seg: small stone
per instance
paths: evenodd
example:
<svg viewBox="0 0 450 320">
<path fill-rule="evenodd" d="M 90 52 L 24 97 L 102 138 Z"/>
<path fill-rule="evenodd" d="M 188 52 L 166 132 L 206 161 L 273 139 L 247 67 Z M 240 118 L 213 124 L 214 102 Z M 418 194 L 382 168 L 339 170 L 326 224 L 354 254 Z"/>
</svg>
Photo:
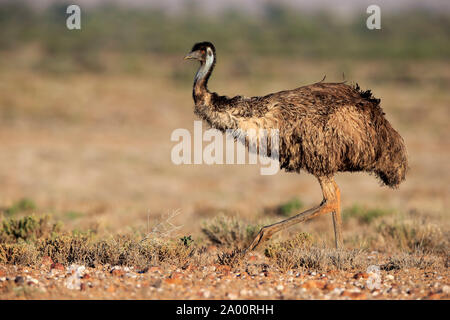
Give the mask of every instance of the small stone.
<svg viewBox="0 0 450 320">
<path fill-rule="evenodd" d="M 165 281 L 167 284 L 171 284 L 178 285 L 182 283 L 182 280 L 178 278 L 167 278 L 169 279 L 165 279 Z"/>
<path fill-rule="evenodd" d="M 26 277 L 27 283 L 28 285 L 32 285 L 33 284 L 37 285 L 39 282 L 38 280 L 33 278 L 29 276 Z"/>
<path fill-rule="evenodd" d="M 386 279 L 389 280 L 393 280 L 396 278 L 392 275 L 388 274 L 387 276 L 386 274 Z"/>
<path fill-rule="evenodd" d="M 446 285 L 444 285 L 442 289 L 443 293 L 446 294 L 450 294 L 450 286 Z"/>
<path fill-rule="evenodd" d="M 246 272 L 249 273 L 247 274 L 251 276 L 255 276 L 259 273 L 259 269 L 258 266 L 254 265 L 255 264 L 251 264 L 247 265 Z"/>
<path fill-rule="evenodd" d="M 147 273 L 149 271 L 149 267 L 146 267 L 142 269 L 137 271 L 137 273 L 142 274 Z"/>
<path fill-rule="evenodd" d="M 361 279 L 361 278 L 365 279 L 369 278 L 369 274 L 364 272 L 358 272 L 360 273 L 356 273 L 353 277 L 355 279 Z"/>
<path fill-rule="evenodd" d="M 217 267 L 216 265 L 215 271 L 220 272 L 225 274 L 229 274 L 227 273 L 231 272 L 231 267 L 227 265 L 218 265 Z"/>
<path fill-rule="evenodd" d="M 338 295 L 341 295 L 344 290 L 344 289 L 337 287 L 335 287 L 330 293 Z"/>
<path fill-rule="evenodd" d="M 5 271 L 0 269 L 0 277 L 5 277 L 6 276 L 6 272 Z"/>
<path fill-rule="evenodd" d="M 81 283 L 80 287 L 80 291 L 85 291 L 86 289 L 86 285 L 83 283 Z"/>
<path fill-rule="evenodd" d="M 435 300 L 441 299 L 441 295 L 437 293 L 430 293 L 427 297 L 426 299 Z"/>
<path fill-rule="evenodd" d="M 332 291 L 336 288 L 338 287 L 334 284 L 332 283 L 326 283 L 325 288 L 324 286 L 324 290 L 327 290 Z"/>
<path fill-rule="evenodd" d="M 116 268 L 112 270 L 111 273 L 114 276 L 120 277 L 124 276 L 125 273 L 124 270 Z"/>
<path fill-rule="evenodd" d="M 161 273 L 161 268 L 159 267 L 153 266 L 149 268 L 148 267 L 148 272 L 153 273 L 157 272 L 160 273 Z"/>
<path fill-rule="evenodd" d="M 301 285 L 301 288 L 307 289 L 311 289 L 316 288 L 323 289 L 325 286 L 325 282 L 321 281 L 310 280 L 305 282 Z"/>
<path fill-rule="evenodd" d="M 178 272 L 173 272 L 170 276 L 171 279 L 182 279 L 184 275 L 182 274 L 184 273 Z"/>
<path fill-rule="evenodd" d="M 50 268 L 53 270 L 53 269 L 55 270 L 64 271 L 65 269 L 63 265 L 59 263 L 52 263 Z"/>
<path fill-rule="evenodd" d="M 156 279 L 156 280 L 150 283 L 150 286 L 154 288 L 158 288 L 161 287 L 162 281 L 161 279 Z"/>
<path fill-rule="evenodd" d="M 228 295 L 227 295 L 229 299 L 234 300 L 238 298 L 238 296 L 236 294 L 232 293 L 228 293 Z"/>
<path fill-rule="evenodd" d="M 51 266 L 53 263 L 52 259 L 50 259 L 52 258 L 48 256 L 44 256 L 42 259 L 41 264 L 45 266 Z"/>
<path fill-rule="evenodd" d="M 14 280 L 15 283 L 20 285 L 24 283 L 24 277 L 20 276 L 16 276 L 16 278 Z"/>
<path fill-rule="evenodd" d="M 283 291 L 284 287 L 284 286 L 280 284 L 281 285 L 279 285 L 275 288 L 279 291 Z"/>
<path fill-rule="evenodd" d="M 366 299 L 366 297 L 365 293 L 361 292 L 353 292 L 346 290 L 344 290 L 341 294 L 341 296 L 346 297 L 348 297 L 352 299 L 357 300 Z"/>
<path fill-rule="evenodd" d="M 184 269 L 187 271 L 192 272 L 197 270 L 198 268 L 198 267 L 191 264 L 190 264 Z"/>
</svg>

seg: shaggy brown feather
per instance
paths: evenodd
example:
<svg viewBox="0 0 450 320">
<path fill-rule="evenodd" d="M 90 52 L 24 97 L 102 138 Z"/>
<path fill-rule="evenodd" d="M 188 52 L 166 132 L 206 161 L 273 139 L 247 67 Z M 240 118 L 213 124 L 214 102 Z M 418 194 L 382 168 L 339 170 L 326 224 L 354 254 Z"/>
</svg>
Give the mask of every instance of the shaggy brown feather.
<svg viewBox="0 0 450 320">
<path fill-rule="evenodd" d="M 204 77 L 197 79 L 194 84 L 193 95 L 195 103 L 195 113 L 213 127 L 223 131 L 227 129 L 239 130 L 258 129 L 278 129 L 280 136 L 279 160 L 281 169 L 297 172 L 304 170 L 318 177 L 332 177 L 336 172 L 355 171 L 363 171 L 374 173 L 387 186 L 396 187 L 404 180 L 408 165 L 406 151 L 403 139 L 387 120 L 378 100 L 373 96 L 370 90 L 362 91 L 357 84 L 353 86 L 342 83 L 328 83 L 320 82 L 290 90 L 281 91 L 260 97 L 249 97 L 238 96 L 231 98 L 208 91 L 207 83 L 216 62 L 215 48 L 209 43 L 196 44 L 200 49 L 209 47 L 213 52 L 214 61 Z"/>
</svg>

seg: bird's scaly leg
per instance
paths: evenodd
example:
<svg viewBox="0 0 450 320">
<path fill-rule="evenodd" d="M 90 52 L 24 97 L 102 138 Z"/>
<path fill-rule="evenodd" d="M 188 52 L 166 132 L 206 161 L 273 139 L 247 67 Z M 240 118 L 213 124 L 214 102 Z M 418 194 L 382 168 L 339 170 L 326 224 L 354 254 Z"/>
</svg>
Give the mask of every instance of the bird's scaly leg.
<svg viewBox="0 0 450 320">
<path fill-rule="evenodd" d="M 298 223 L 303 222 L 326 213 L 333 213 L 334 225 L 335 227 L 336 243 L 342 243 L 341 230 L 340 201 L 340 194 L 336 184 L 332 178 L 324 177 L 318 177 L 318 179 L 322 189 L 324 199 L 320 205 L 305 211 L 285 220 L 262 228 L 250 246 L 247 248 L 246 252 L 253 250 L 261 243 L 272 236 L 273 234 Z"/>
<path fill-rule="evenodd" d="M 336 183 L 333 180 L 333 184 L 335 189 L 335 198 L 337 203 L 335 207 L 335 209 L 332 213 L 334 230 L 335 234 L 335 245 L 337 249 L 343 247 L 342 226 L 341 212 L 340 205 L 340 191 Z"/>
</svg>

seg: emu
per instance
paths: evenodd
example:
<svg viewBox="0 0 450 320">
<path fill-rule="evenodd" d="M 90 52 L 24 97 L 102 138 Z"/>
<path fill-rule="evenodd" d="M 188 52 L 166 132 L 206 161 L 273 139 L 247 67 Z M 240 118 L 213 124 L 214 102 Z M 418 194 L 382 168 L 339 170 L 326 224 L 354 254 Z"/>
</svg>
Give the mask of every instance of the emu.
<svg viewBox="0 0 450 320">
<path fill-rule="evenodd" d="M 330 83 L 320 82 L 290 90 L 281 91 L 260 97 L 249 97 L 237 96 L 230 98 L 208 90 L 207 84 L 216 63 L 216 50 L 211 42 L 201 42 L 195 44 L 185 59 L 194 59 L 200 61 L 200 66 L 194 78 L 193 95 L 195 106 L 194 112 L 212 127 L 224 131 L 228 129 L 237 130 L 259 129 L 272 130 L 279 130 L 279 154 L 280 168 L 290 172 L 307 171 L 318 179 L 323 195 L 323 200 L 319 205 L 282 221 L 262 228 L 246 251 L 251 251 L 275 233 L 296 224 L 327 213 L 332 213 L 336 248 L 343 246 L 340 200 L 340 191 L 333 177 L 338 172 L 350 172 L 363 171 L 375 174 L 385 186 L 396 188 L 404 180 L 408 166 L 406 149 L 403 139 L 387 120 L 378 100 L 373 96 L 370 90 L 362 91 L 357 84 L 351 86 L 344 83 Z"/>
</svg>

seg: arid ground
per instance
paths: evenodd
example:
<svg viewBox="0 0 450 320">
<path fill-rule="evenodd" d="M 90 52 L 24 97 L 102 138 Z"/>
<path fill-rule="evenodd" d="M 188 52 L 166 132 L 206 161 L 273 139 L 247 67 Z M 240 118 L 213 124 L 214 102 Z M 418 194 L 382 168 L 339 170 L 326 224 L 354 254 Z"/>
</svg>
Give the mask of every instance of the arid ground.
<svg viewBox="0 0 450 320">
<path fill-rule="evenodd" d="M 327 61 L 322 60 L 258 58 L 247 61 L 244 72 L 239 59 L 222 58 L 210 82 L 210 89 L 226 95 L 260 95 L 319 81 L 326 75 L 326 81 L 341 81 L 358 82 L 363 89 L 370 88 L 381 103 L 388 119 L 405 139 L 411 165 L 406 180 L 397 191 L 381 186 L 374 176 L 363 173 L 340 173 L 336 178 L 342 194 L 345 250 L 335 250 L 331 215 L 327 215 L 294 227 L 276 236 L 249 255 L 242 257 L 240 252 L 263 224 L 282 220 L 322 201 L 319 184 L 311 175 L 280 173 L 270 176 L 261 176 L 258 165 L 173 165 L 170 155 L 174 143 L 170 138 L 174 129 L 185 128 L 192 132 L 194 119 L 190 82 L 197 66 L 183 61 L 181 56 L 161 57 L 150 55 L 140 58 L 140 72 L 106 70 L 96 73 L 47 73 L 31 68 L 34 48 L 16 54 L 2 53 L 0 83 L 0 299 L 405 299 L 446 299 L 450 298 L 449 245 L 450 136 L 448 126 L 450 111 L 450 66 L 448 61 Z M 116 57 L 107 55 L 103 58 L 113 66 Z"/>
</svg>

